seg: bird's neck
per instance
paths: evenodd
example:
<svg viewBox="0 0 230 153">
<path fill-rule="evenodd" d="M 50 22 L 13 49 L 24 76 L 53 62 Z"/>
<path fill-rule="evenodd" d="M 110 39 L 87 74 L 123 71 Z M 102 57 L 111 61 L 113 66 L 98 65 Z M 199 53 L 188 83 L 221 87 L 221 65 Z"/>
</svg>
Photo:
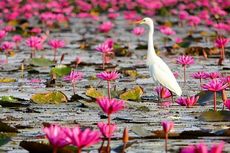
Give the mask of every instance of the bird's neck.
<svg viewBox="0 0 230 153">
<path fill-rule="evenodd" d="M 151 26 L 148 27 L 150 27 L 149 31 L 148 42 L 148 51 L 147 56 L 150 57 L 156 56 L 156 55 L 153 43 L 153 37 L 154 29 L 152 24 Z"/>
</svg>

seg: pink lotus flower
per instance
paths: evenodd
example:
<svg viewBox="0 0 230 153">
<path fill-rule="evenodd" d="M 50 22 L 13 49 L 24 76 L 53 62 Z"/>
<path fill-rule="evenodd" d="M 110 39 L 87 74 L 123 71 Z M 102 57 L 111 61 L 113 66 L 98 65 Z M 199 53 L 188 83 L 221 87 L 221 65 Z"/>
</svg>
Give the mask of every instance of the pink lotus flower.
<svg viewBox="0 0 230 153">
<path fill-rule="evenodd" d="M 206 79 L 208 76 L 207 77 L 208 73 L 201 71 L 199 71 L 194 73 L 190 76 L 195 79 L 199 79 L 200 81 L 200 87 L 201 85 L 202 79 Z"/>
<path fill-rule="evenodd" d="M 199 98 L 199 96 L 192 96 L 190 97 L 181 97 L 176 100 L 176 104 L 177 103 L 182 106 L 190 107 L 194 106 L 197 102 Z"/>
<path fill-rule="evenodd" d="M 188 18 L 189 14 L 185 11 L 180 11 L 179 14 L 179 18 L 180 20 L 184 20 Z"/>
<path fill-rule="evenodd" d="M 114 26 L 112 22 L 108 21 L 107 22 L 103 22 L 99 27 L 99 31 L 103 33 L 106 33 L 110 31 L 113 27 Z"/>
<path fill-rule="evenodd" d="M 214 97 L 213 95 L 214 101 L 214 111 L 216 111 L 216 92 L 218 91 L 225 90 L 223 89 L 227 88 L 228 84 L 224 84 L 224 82 L 216 79 L 215 80 L 211 80 L 211 81 L 203 85 L 202 84 L 202 88 L 205 90 L 208 90 L 214 92 Z"/>
<path fill-rule="evenodd" d="M 124 104 L 125 104 L 123 100 L 111 99 L 110 99 L 107 97 L 101 97 L 103 98 L 98 98 L 96 101 L 99 105 L 103 111 L 103 112 L 107 114 L 108 116 L 121 110 L 124 109 Z"/>
<path fill-rule="evenodd" d="M 96 50 L 99 52 L 106 53 L 112 52 L 112 50 L 113 48 L 108 45 L 110 44 L 106 43 L 101 43 L 103 44 L 100 44 L 96 46 Z"/>
<path fill-rule="evenodd" d="M 177 58 L 177 63 L 182 65 L 183 66 L 194 64 L 194 60 L 192 56 L 184 55 L 180 56 Z"/>
<path fill-rule="evenodd" d="M 215 41 L 215 46 L 218 48 L 222 48 L 226 46 L 229 41 L 229 39 L 227 38 L 221 37 L 217 37 Z"/>
<path fill-rule="evenodd" d="M 64 47 L 65 44 L 63 40 L 53 39 L 54 40 L 50 40 L 48 43 L 48 45 L 54 49 L 56 49 Z"/>
<path fill-rule="evenodd" d="M 58 125 L 54 124 L 53 124 L 48 127 L 44 127 L 43 130 L 46 135 L 46 136 L 50 143 L 51 144 L 53 145 L 54 149 L 53 153 L 56 153 L 58 148 L 61 148 L 67 145 L 69 145 L 69 143 L 66 137 L 66 135 L 64 131 L 66 131 L 63 128 Z"/>
<path fill-rule="evenodd" d="M 222 142 L 218 144 L 213 144 L 210 151 L 208 152 L 211 153 L 222 153 L 224 146 L 224 142 Z"/>
<path fill-rule="evenodd" d="M 30 31 L 31 33 L 40 34 L 42 32 L 41 28 L 37 27 L 35 27 Z"/>
<path fill-rule="evenodd" d="M 41 38 L 34 36 L 31 37 L 26 40 L 26 45 L 30 47 L 32 49 L 31 52 L 31 58 L 35 57 L 35 50 L 39 50 L 42 49 L 43 46 L 42 45 L 43 42 L 42 42 Z"/>
<path fill-rule="evenodd" d="M 107 39 L 106 41 L 101 44 L 100 43 L 97 47 L 96 45 L 96 49 L 97 51 L 102 53 L 102 68 L 104 69 L 106 61 L 106 56 L 111 53 L 112 53 L 113 47 L 113 40 L 111 39 Z"/>
<path fill-rule="evenodd" d="M 162 121 L 161 124 L 163 128 L 163 131 L 166 133 L 168 133 L 172 130 L 174 126 L 174 122 L 172 121 Z"/>
<path fill-rule="evenodd" d="M 96 75 L 98 79 L 99 78 L 103 80 L 106 80 L 107 81 L 108 91 L 108 96 L 111 100 L 110 85 L 110 81 L 116 80 L 119 76 L 119 75 L 120 74 L 115 71 L 109 72 L 103 71 L 105 72 L 102 72 Z"/>
<path fill-rule="evenodd" d="M 169 27 L 165 26 L 161 26 L 160 28 L 160 32 L 168 36 L 170 35 L 174 35 L 176 32 L 172 29 Z"/>
<path fill-rule="evenodd" d="M 6 37 L 7 33 L 5 30 L 0 30 L 0 40 L 1 40 Z"/>
<path fill-rule="evenodd" d="M 14 45 L 14 43 L 7 41 L 6 41 L 2 43 L 0 47 L 0 48 L 6 52 L 7 53 L 11 50 L 13 49 Z"/>
<path fill-rule="evenodd" d="M 190 16 L 187 18 L 188 22 L 189 25 L 194 27 L 198 25 L 201 21 L 199 17 L 197 16 Z"/>
<path fill-rule="evenodd" d="M 222 63 L 225 58 L 225 47 L 229 41 L 229 39 L 227 38 L 222 37 L 218 37 L 215 41 L 215 46 L 219 48 L 220 50 L 220 56 L 219 60 L 218 65 L 222 65 Z"/>
<path fill-rule="evenodd" d="M 100 141 L 100 137 L 101 135 L 99 131 L 92 131 L 88 128 L 84 130 L 82 130 L 77 126 L 78 127 L 70 128 L 69 128 L 65 130 L 66 136 L 66 140 L 67 138 L 71 145 L 77 146 L 78 150 L 78 153 L 81 153 L 82 149 L 88 147 L 89 147 L 99 142 Z"/>
<path fill-rule="evenodd" d="M 181 55 L 183 56 L 179 56 L 176 61 L 177 61 L 177 63 L 182 65 L 184 69 L 184 83 L 186 83 L 186 73 L 185 75 L 186 71 L 186 66 L 189 65 L 194 64 L 194 60 L 192 56 L 191 56 Z"/>
<path fill-rule="evenodd" d="M 230 99 L 228 99 L 224 101 L 224 106 L 226 106 L 230 111 Z"/>
<path fill-rule="evenodd" d="M 21 35 L 14 35 L 13 38 L 12 38 L 15 43 L 20 43 L 22 40 L 23 39 Z"/>
<path fill-rule="evenodd" d="M 75 94 L 75 85 L 77 81 L 82 79 L 83 75 L 83 73 L 82 72 L 70 71 L 72 72 L 68 75 L 64 77 L 65 82 L 66 81 L 70 81 L 72 85 L 73 89 L 73 93 Z"/>
<path fill-rule="evenodd" d="M 227 88 L 228 85 L 223 82 L 219 80 L 215 79 L 216 80 L 211 80 L 211 81 L 207 83 L 202 85 L 202 87 L 204 90 L 208 90 L 213 92 L 220 91 L 226 88 Z"/>
<path fill-rule="evenodd" d="M 191 76 L 192 78 L 197 79 L 206 79 L 208 74 L 208 73 L 201 71 L 200 71 L 193 73 Z"/>
<path fill-rule="evenodd" d="M 8 25 L 4 27 L 3 30 L 7 32 L 10 32 L 15 30 L 15 27 Z"/>
<path fill-rule="evenodd" d="M 97 125 L 100 130 L 101 134 L 106 138 L 111 138 L 111 137 L 116 129 L 118 127 L 114 124 L 112 124 L 108 125 L 107 123 L 99 122 Z"/>
<path fill-rule="evenodd" d="M 54 40 L 50 40 L 48 43 L 49 46 L 53 48 L 54 54 L 54 61 L 56 61 L 56 59 L 57 49 L 60 48 L 64 47 L 65 44 L 63 40 L 53 39 Z"/>
<path fill-rule="evenodd" d="M 208 148 L 206 144 L 202 143 L 195 145 L 190 145 L 186 147 L 183 147 L 180 151 L 180 153 L 222 153 L 223 147 L 224 147 L 224 143 L 222 141 L 221 143 L 212 145 L 211 149 L 208 152 Z"/>
<path fill-rule="evenodd" d="M 141 27 L 135 27 L 132 31 L 132 33 L 138 36 L 144 35 L 143 34 L 145 31 L 145 29 Z"/>
<path fill-rule="evenodd" d="M 155 89 L 156 92 L 159 98 L 167 98 L 171 97 L 171 94 L 169 90 L 168 89 L 161 86 L 157 86 Z"/>
<path fill-rule="evenodd" d="M 190 145 L 186 147 L 183 147 L 180 152 L 181 153 L 208 153 L 208 149 L 206 145 L 202 143 L 195 145 Z"/>
<path fill-rule="evenodd" d="M 175 39 L 175 43 L 177 43 L 178 44 L 183 42 L 183 39 L 179 37 L 176 37 Z"/>
<path fill-rule="evenodd" d="M 161 124 L 163 128 L 163 130 L 165 134 L 165 152 L 167 152 L 167 148 L 168 134 L 174 127 L 174 122 L 172 121 L 162 121 Z"/>
<path fill-rule="evenodd" d="M 98 73 L 96 76 L 101 79 L 103 80 L 110 81 L 116 80 L 119 76 L 120 74 L 118 72 L 114 71 L 109 72 L 105 71 L 104 72 Z"/>
<path fill-rule="evenodd" d="M 222 77 L 220 76 L 222 75 L 218 72 L 212 72 L 204 74 L 206 75 L 206 78 L 215 79 Z"/>
</svg>

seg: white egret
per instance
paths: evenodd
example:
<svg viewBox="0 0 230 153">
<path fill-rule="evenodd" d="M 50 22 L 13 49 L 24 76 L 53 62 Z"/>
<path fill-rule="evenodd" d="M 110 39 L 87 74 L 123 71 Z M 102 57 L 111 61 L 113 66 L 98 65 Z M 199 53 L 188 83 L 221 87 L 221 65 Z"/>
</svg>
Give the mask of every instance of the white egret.
<svg viewBox="0 0 230 153">
<path fill-rule="evenodd" d="M 153 39 L 154 27 L 153 20 L 150 18 L 147 17 L 138 22 L 140 24 L 146 24 L 149 26 L 148 43 L 147 62 L 147 64 L 149 68 L 150 74 L 154 81 L 158 81 L 161 85 L 167 88 L 172 92 L 173 92 L 177 95 L 180 96 L 182 95 L 182 91 L 175 77 L 170 69 L 166 63 L 158 56 L 156 54 L 153 43 Z"/>
</svg>

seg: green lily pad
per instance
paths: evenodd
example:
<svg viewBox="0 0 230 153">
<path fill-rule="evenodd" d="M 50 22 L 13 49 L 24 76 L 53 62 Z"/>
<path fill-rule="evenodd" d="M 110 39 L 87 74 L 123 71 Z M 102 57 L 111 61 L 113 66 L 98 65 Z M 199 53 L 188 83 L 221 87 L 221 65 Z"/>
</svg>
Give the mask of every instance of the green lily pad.
<svg viewBox="0 0 230 153">
<path fill-rule="evenodd" d="M 0 137 L 0 146 L 1 146 L 7 143 L 11 140 L 9 136 L 5 134 L 2 134 L 1 132 Z"/>
<path fill-rule="evenodd" d="M 28 106 L 29 104 L 30 103 L 26 102 L 26 100 L 18 98 L 16 98 L 12 96 L 3 96 L 1 97 L 0 98 L 0 105 L 3 107 L 19 107 Z"/>
<path fill-rule="evenodd" d="M 141 99 L 142 94 L 143 96 L 143 89 L 139 86 L 135 86 L 135 87 L 125 92 L 120 95 L 120 99 L 125 100 L 140 101 Z"/>
<path fill-rule="evenodd" d="M 96 89 L 92 87 L 91 87 L 87 89 L 85 94 L 87 94 L 85 95 L 92 98 L 96 98 L 95 99 L 97 98 L 102 97 L 104 96 L 103 92 Z"/>
<path fill-rule="evenodd" d="M 51 75 L 53 73 L 57 75 L 58 77 L 62 77 L 67 75 L 71 72 L 71 68 L 66 66 L 67 65 L 58 65 L 54 67 L 51 69 Z"/>
<path fill-rule="evenodd" d="M 16 102 L 17 100 L 12 96 L 2 96 L 0 99 L 0 101 L 9 102 Z"/>
<path fill-rule="evenodd" d="M 59 91 L 52 91 L 54 92 L 43 93 L 39 93 L 32 95 L 31 100 L 33 102 L 39 104 L 57 104 L 65 102 L 69 101 L 68 100 L 67 96 L 63 93 Z"/>
<path fill-rule="evenodd" d="M 203 112 L 199 117 L 199 119 L 203 120 L 201 121 L 214 122 L 229 122 L 230 120 L 230 111 L 215 111 L 217 112 L 211 111 L 206 111 L 208 112 Z"/>
<path fill-rule="evenodd" d="M 38 66 L 49 66 L 54 65 L 54 62 L 48 59 L 44 58 L 32 58 L 30 62 L 31 65 Z"/>
</svg>

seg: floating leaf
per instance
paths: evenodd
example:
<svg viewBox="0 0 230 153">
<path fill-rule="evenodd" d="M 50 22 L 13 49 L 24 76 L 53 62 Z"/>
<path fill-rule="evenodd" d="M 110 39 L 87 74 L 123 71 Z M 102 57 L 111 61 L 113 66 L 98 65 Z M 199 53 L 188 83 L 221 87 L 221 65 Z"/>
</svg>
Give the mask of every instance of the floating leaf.
<svg viewBox="0 0 230 153">
<path fill-rule="evenodd" d="M 55 66 L 55 67 L 51 69 L 51 73 L 53 73 L 60 77 L 62 77 L 69 74 L 71 72 L 71 68 L 66 66 L 67 65 L 59 65 Z"/>
<path fill-rule="evenodd" d="M 54 64 L 54 62 L 48 59 L 44 58 L 32 58 L 30 62 L 31 65 L 38 66 L 50 66 Z"/>
<path fill-rule="evenodd" d="M 151 132 L 147 130 L 141 125 L 135 125 L 131 127 L 131 131 L 132 131 L 136 134 L 141 137 L 145 137 L 150 136 L 153 134 Z"/>
<path fill-rule="evenodd" d="M 13 78 L 3 77 L 4 78 L 0 78 L 0 83 L 5 83 L 16 82 L 16 79 Z"/>
<path fill-rule="evenodd" d="M 198 103 L 202 106 L 207 105 L 208 102 L 213 100 L 213 92 L 209 91 L 202 91 L 196 95 L 199 96 Z M 217 99 L 219 100 L 221 97 L 221 92 L 217 92 Z"/>
<path fill-rule="evenodd" d="M 61 103 L 66 102 L 68 101 L 67 96 L 63 93 L 59 91 L 52 91 L 54 92 L 43 93 L 39 93 L 32 95 L 31 99 L 34 103 L 43 104 L 57 104 Z"/>
<path fill-rule="evenodd" d="M 0 122 L 0 132 L 4 132 L 13 133 L 17 133 L 18 132 L 17 128 L 9 126 L 8 124 L 4 123 L 1 121 Z"/>
<path fill-rule="evenodd" d="M 42 143 L 35 142 L 25 141 L 21 141 L 20 144 L 21 147 L 25 149 L 31 153 L 52 153 L 53 151 L 53 147 L 51 145 Z M 58 149 L 58 153 L 74 153 L 73 146 L 71 149 L 67 149 L 71 147 L 66 147 L 64 148 L 60 148 Z M 76 153 L 76 150 L 75 151 Z"/>
<path fill-rule="evenodd" d="M 230 111 L 219 111 L 215 112 L 213 111 L 209 111 L 207 112 L 203 112 L 199 117 L 199 119 L 203 120 L 201 121 L 214 122 L 225 122 L 223 121 L 229 122 L 230 120 Z"/>
<path fill-rule="evenodd" d="M 143 95 L 143 89 L 139 86 L 135 86 L 134 88 L 129 90 L 125 92 L 120 95 L 120 99 L 127 100 L 139 101 L 140 100 L 142 95 Z"/>
<path fill-rule="evenodd" d="M 0 100 L 6 102 L 16 102 L 17 100 L 12 96 L 2 96 Z"/>
<path fill-rule="evenodd" d="M 92 87 L 90 87 L 90 88 L 86 90 L 86 95 L 92 98 L 96 98 L 94 99 L 101 97 L 103 97 L 104 96 L 102 92 Z"/>
<path fill-rule="evenodd" d="M 131 56 L 131 53 L 128 49 L 128 47 L 119 47 L 121 48 L 115 47 L 114 49 L 115 55 L 119 57 L 126 56 Z"/>
<path fill-rule="evenodd" d="M 3 107 L 15 107 L 28 106 L 29 104 L 30 103 L 25 103 L 25 100 L 24 99 L 16 98 L 12 96 L 2 96 L 0 99 L 0 105 Z"/>
<path fill-rule="evenodd" d="M 137 71 L 134 69 L 124 69 L 122 70 L 121 70 L 124 75 L 129 76 L 132 78 L 136 78 L 138 75 Z"/>
<path fill-rule="evenodd" d="M 7 143 L 11 140 L 9 136 L 5 134 L 2 134 L 1 132 L 0 137 L 0 146 L 1 146 Z"/>
</svg>

